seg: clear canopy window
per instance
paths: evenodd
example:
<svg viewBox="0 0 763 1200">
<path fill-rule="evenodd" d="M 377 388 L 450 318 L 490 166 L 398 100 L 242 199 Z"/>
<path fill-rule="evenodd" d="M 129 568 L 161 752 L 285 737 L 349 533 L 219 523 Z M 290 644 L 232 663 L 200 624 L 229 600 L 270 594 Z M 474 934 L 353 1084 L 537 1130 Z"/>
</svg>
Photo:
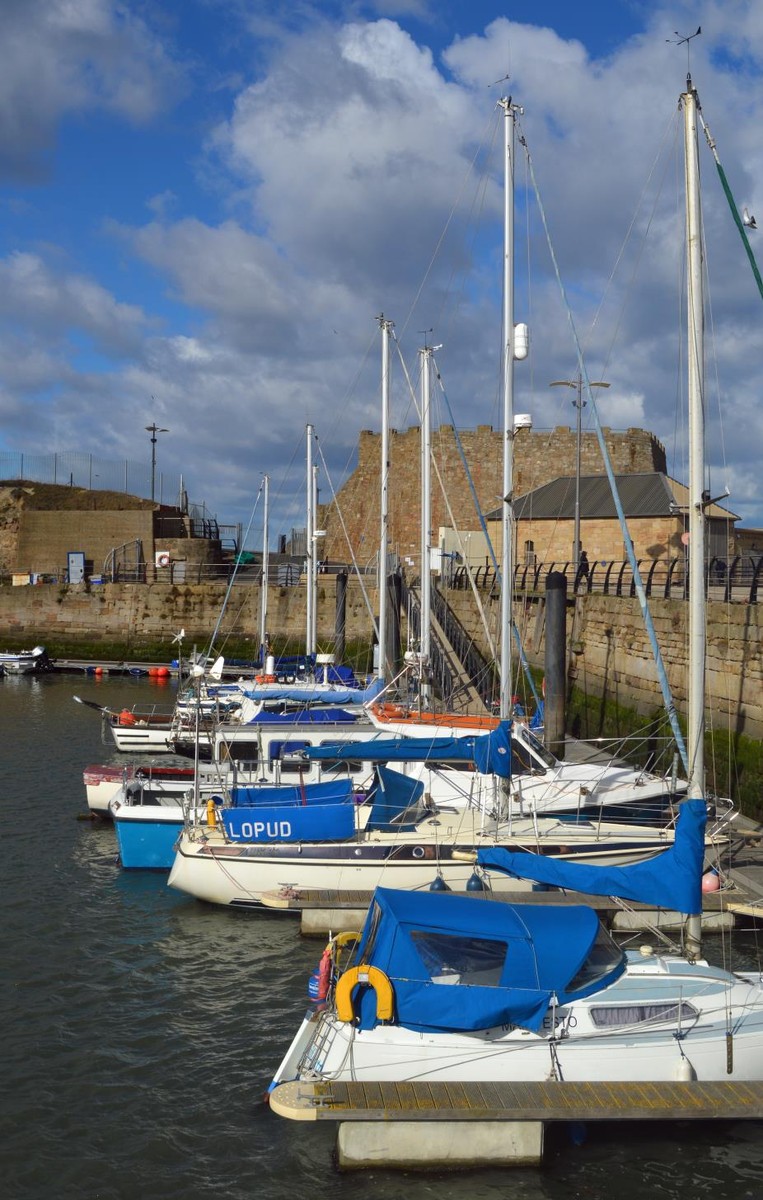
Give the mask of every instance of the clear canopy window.
<svg viewBox="0 0 763 1200">
<path fill-rule="evenodd" d="M 469 986 L 499 986 L 508 950 L 506 941 L 447 934 L 430 931 L 412 931 L 411 938 L 433 983 L 458 984 Z"/>
</svg>

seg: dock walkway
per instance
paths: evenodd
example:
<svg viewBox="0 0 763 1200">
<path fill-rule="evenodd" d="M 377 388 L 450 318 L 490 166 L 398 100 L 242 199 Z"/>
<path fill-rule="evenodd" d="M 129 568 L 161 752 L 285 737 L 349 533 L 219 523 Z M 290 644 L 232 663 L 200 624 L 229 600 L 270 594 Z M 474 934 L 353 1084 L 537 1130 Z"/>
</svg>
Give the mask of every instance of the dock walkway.
<svg viewBox="0 0 763 1200">
<path fill-rule="evenodd" d="M 763 1082 L 563 1082 L 469 1083 L 431 1082 L 381 1083 L 300 1081 L 281 1084 L 270 1094 L 270 1105 L 275 1113 L 293 1120 L 412 1121 L 571 1121 L 681 1119 L 763 1119 Z"/>
</svg>

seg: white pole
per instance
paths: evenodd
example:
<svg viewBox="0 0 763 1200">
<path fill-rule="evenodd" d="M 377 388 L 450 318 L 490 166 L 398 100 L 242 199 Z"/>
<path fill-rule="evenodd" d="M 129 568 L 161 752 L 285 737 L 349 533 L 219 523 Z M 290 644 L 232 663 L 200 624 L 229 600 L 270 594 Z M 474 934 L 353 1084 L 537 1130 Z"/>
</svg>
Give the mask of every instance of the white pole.
<svg viewBox="0 0 763 1200">
<path fill-rule="evenodd" d="M 424 701 L 429 699 L 429 684 L 423 681 L 427 677 L 431 648 L 431 552 L 432 548 L 431 525 L 431 472 L 430 468 L 431 446 L 430 377 L 432 349 L 426 347 L 419 352 L 421 357 L 421 568 L 420 576 L 421 607 L 421 633 L 420 640 L 421 670 L 421 694 Z"/>
<path fill-rule="evenodd" d="M 379 624 L 378 628 L 379 648 L 377 674 L 380 679 L 387 679 L 387 571 L 389 452 L 390 374 L 390 354 L 389 349 L 390 331 L 394 324 L 382 315 L 378 318 L 382 335 L 382 432 L 380 456 L 380 477 L 381 487 L 380 510 L 380 540 L 377 577 L 377 583 L 379 595 Z"/>
<path fill-rule="evenodd" d="M 513 559 L 513 502 L 514 376 L 514 276 L 513 268 L 514 248 L 514 162 L 515 108 L 508 97 L 498 102 L 504 113 L 504 253 L 503 298 L 503 485 L 501 623 L 500 716 L 505 719 L 511 715 L 511 696 L 512 662 L 511 647 L 512 625 Z"/>
<path fill-rule="evenodd" d="M 689 455 L 689 624 L 690 666 L 687 744 L 689 763 L 689 795 L 697 799 L 705 795 L 704 762 L 704 713 L 706 632 L 705 609 L 705 514 L 703 497 L 704 487 L 704 341 L 701 227 L 697 133 L 697 96 L 689 78 L 683 98 L 686 174 L 688 343 Z"/>
<path fill-rule="evenodd" d="M 310 638 L 313 654 L 317 651 L 317 618 L 318 596 L 318 561 L 319 557 L 318 550 L 319 545 L 317 531 L 318 493 L 318 466 L 314 464 L 312 475 L 313 542 L 311 553 L 311 578 L 310 583 L 312 594 L 311 616 L 312 620 Z"/>
<path fill-rule="evenodd" d="M 689 677 L 687 751 L 689 766 L 687 796 L 698 800 L 705 797 L 704 746 L 704 714 L 706 635 L 704 467 L 705 418 L 704 413 L 704 302 L 703 293 L 701 216 L 697 126 L 697 95 L 687 75 L 687 89 L 683 96 L 686 187 L 688 351 L 689 447 Z M 701 914 L 691 914 L 686 924 L 685 947 L 688 958 L 696 958 L 701 953 Z"/>
<path fill-rule="evenodd" d="M 313 585 L 312 559 L 314 552 L 314 518 L 313 501 L 314 497 L 313 482 L 313 426 L 309 423 L 306 428 L 307 446 L 307 504 L 306 527 L 306 583 L 307 587 L 306 600 L 306 655 L 310 656 L 315 653 L 315 647 L 312 640 L 313 620 L 312 612 L 314 599 Z"/>
<path fill-rule="evenodd" d="M 266 473 L 263 480 L 263 499 L 264 503 L 263 520 L 263 540 L 260 609 L 260 638 L 261 662 L 264 674 L 266 661 L 267 616 L 269 571 L 269 477 Z"/>
</svg>

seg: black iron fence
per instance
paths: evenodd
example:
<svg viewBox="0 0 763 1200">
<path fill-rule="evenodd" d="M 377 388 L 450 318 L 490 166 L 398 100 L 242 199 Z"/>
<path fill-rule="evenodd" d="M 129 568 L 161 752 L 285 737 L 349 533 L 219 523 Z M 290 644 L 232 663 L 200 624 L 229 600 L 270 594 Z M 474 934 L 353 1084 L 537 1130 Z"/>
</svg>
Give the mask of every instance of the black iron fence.
<svg viewBox="0 0 763 1200">
<path fill-rule="evenodd" d="M 544 592 L 547 577 L 552 571 L 567 575 L 571 590 L 576 592 L 631 597 L 636 596 L 636 585 L 629 561 L 594 561 L 575 568 L 574 563 L 552 561 L 517 565 L 514 572 L 514 590 L 530 594 Z M 763 579 L 763 555 L 738 555 L 728 557 L 713 557 L 708 562 L 705 576 L 707 596 L 712 599 L 757 604 Z M 685 557 L 639 560 L 638 569 L 647 597 L 684 600 L 688 595 L 687 561 Z M 497 594 L 499 583 L 493 566 L 481 566 L 471 572 L 475 586 L 481 591 Z M 459 566 L 447 585 L 457 590 L 470 587 L 466 566 Z"/>
<path fill-rule="evenodd" d="M 474 644 L 473 640 L 460 623 L 437 587 L 432 586 L 430 600 L 432 614 L 462 667 L 463 671 L 479 694 L 488 709 L 494 697 L 495 681 L 490 665 Z M 457 703 L 459 685 L 453 674 L 448 658 L 433 631 L 430 648 L 430 663 L 431 679 L 441 697 L 449 704 Z M 419 586 L 420 581 L 417 577 L 407 586 L 404 578 L 402 589 L 402 602 L 408 617 L 409 633 L 415 640 L 421 636 L 421 619 L 420 600 L 416 592 L 411 589 Z"/>
</svg>

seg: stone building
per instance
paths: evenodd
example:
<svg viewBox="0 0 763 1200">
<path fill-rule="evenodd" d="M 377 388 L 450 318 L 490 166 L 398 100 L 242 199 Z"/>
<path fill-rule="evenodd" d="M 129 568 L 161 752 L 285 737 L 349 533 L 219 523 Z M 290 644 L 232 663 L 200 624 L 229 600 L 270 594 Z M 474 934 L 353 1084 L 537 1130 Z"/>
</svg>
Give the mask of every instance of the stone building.
<svg viewBox="0 0 763 1200">
<path fill-rule="evenodd" d="M 502 497 L 504 435 L 487 424 L 457 433 L 453 426 L 443 425 L 432 432 L 432 526 L 435 546 L 440 527 L 478 530 L 479 520 L 464 460 L 468 465 L 480 512 L 493 510 Z M 348 541 L 362 569 L 376 557 L 380 539 L 381 435 L 368 431 L 360 432 L 357 467 L 330 504 L 320 506 L 318 522 L 327 531 L 321 554 L 331 561 L 347 562 L 351 558 Z M 420 428 L 416 426 L 402 432 L 391 430 L 389 441 L 389 550 L 403 558 L 418 561 L 420 550 Z M 566 426 L 543 432 L 520 426 L 514 439 L 514 493 L 519 496 L 555 479 L 561 474 L 574 474 L 576 461 L 576 431 Z M 622 474 L 666 472 L 665 448 L 650 432 L 634 428 L 623 432 L 603 430 L 615 470 Z M 603 468 L 596 434 L 584 433 L 581 438 L 581 469 L 587 474 L 601 473 Z"/>
<path fill-rule="evenodd" d="M 644 560 L 682 558 L 686 550 L 684 540 L 688 524 L 688 488 L 660 472 L 616 475 L 616 482 L 637 559 Z M 574 543 L 576 480 L 574 476 L 559 478 L 518 498 L 514 506 L 516 526 L 515 559 L 518 566 L 531 566 L 538 562 L 563 564 L 574 560 Z M 626 559 L 625 546 L 608 478 L 600 474 L 580 478 L 579 503 L 581 549 L 585 551 L 589 561 L 617 562 Z M 728 559 L 734 552 L 734 523 L 739 517 L 715 503 L 707 506 L 706 557 Z M 486 516 L 492 543 L 500 560 L 502 512 L 498 507 Z"/>
<path fill-rule="evenodd" d="M 0 481 L 0 578 L 20 583 L 41 580 L 69 581 L 70 555 L 79 556 L 85 578 L 157 579 L 180 582 L 197 574 L 202 564 L 219 563 L 222 551 L 214 527 L 199 529 L 189 516 L 180 509 L 122 493 L 24 481 Z"/>
</svg>

